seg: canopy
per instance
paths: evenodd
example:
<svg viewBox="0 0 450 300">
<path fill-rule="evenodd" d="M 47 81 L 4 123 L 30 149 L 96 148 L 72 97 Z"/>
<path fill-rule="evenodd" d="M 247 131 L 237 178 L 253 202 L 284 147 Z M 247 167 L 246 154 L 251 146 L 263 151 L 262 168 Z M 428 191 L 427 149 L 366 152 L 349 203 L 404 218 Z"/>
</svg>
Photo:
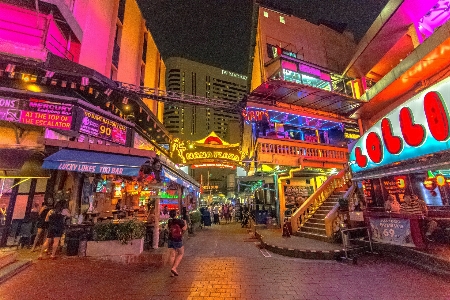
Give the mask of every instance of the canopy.
<svg viewBox="0 0 450 300">
<path fill-rule="evenodd" d="M 63 149 L 44 159 L 43 168 L 48 169 L 53 169 L 80 172 L 123 175 L 128 176 L 138 176 L 141 166 L 147 162 L 150 158 L 144 157 L 104 153 L 98 152 L 67 149 Z"/>
</svg>

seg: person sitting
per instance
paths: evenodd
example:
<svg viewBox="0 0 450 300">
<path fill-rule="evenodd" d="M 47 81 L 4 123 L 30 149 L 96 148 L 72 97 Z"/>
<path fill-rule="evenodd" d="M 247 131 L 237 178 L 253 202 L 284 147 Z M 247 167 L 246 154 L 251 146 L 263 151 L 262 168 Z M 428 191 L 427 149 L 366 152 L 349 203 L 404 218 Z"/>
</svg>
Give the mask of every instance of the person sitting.
<svg viewBox="0 0 450 300">
<path fill-rule="evenodd" d="M 400 213 L 410 214 L 415 215 L 424 216 L 424 213 L 422 208 L 418 200 L 417 199 L 419 198 L 410 195 L 406 195 L 404 198 L 404 202 L 400 205 Z"/>
</svg>

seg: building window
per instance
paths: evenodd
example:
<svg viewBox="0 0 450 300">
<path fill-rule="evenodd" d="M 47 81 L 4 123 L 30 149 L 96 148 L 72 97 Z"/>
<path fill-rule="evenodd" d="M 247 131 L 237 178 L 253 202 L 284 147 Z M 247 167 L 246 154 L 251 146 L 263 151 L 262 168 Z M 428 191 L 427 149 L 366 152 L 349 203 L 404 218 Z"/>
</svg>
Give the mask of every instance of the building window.
<svg viewBox="0 0 450 300">
<path fill-rule="evenodd" d="M 284 16 L 280 16 L 280 23 L 281 23 L 285 24 L 285 20 Z"/>
<path fill-rule="evenodd" d="M 269 15 L 267 11 L 264 11 L 263 15 L 264 13 L 264 17 L 268 18 Z"/>
<path fill-rule="evenodd" d="M 124 20 L 125 8 L 125 2 L 127 1 L 123 0 L 120 0 L 119 3 L 118 13 L 118 17 L 122 24 L 123 24 Z"/>
<path fill-rule="evenodd" d="M 142 56 L 142 60 L 145 64 L 146 63 L 147 47 L 148 33 L 144 33 L 143 49 Z"/>
</svg>

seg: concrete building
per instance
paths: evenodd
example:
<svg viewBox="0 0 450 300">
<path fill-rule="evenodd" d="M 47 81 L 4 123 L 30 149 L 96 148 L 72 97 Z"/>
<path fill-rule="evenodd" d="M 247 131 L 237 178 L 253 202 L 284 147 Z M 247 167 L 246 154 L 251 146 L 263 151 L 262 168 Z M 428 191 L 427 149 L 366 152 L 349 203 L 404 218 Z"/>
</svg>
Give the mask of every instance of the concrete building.
<svg viewBox="0 0 450 300">
<path fill-rule="evenodd" d="M 247 76 L 200 63 L 179 57 L 172 57 L 165 60 L 167 70 L 166 77 L 167 89 L 169 90 L 197 96 L 227 100 L 231 102 L 237 102 L 241 101 L 248 91 L 247 82 Z M 238 114 L 221 110 L 192 106 L 181 107 L 172 105 L 165 108 L 164 123 L 168 131 L 172 134 L 184 140 L 197 140 L 205 137 L 213 131 L 219 136 L 231 143 L 236 143 L 240 142 L 240 136 L 237 134 L 240 129 L 240 120 Z"/>
<path fill-rule="evenodd" d="M 57 197 L 67 199 L 72 213 L 85 213 L 89 206 L 81 192 L 81 188 L 89 178 L 110 176 L 128 170 L 115 167 L 105 168 L 105 160 L 120 154 L 115 163 L 139 157 L 143 160 L 156 158 L 166 165 L 166 175 L 189 187 L 189 180 L 178 173 L 169 159 L 169 153 L 161 144 L 169 145 L 170 138 L 162 123 L 163 105 L 149 99 L 143 99 L 133 91 L 133 87 L 143 85 L 155 89 L 164 89 L 165 66 L 135 0 L 63 0 L 21 1 L 5 0 L 0 3 L 0 67 L 0 179 L 1 183 L 0 214 L 2 233 L 0 243 L 3 247 L 9 240 L 9 233 L 16 237 L 17 224 L 29 217 L 32 206 Z M 43 160 L 55 154 L 61 155 L 65 153 L 75 161 L 71 169 L 64 169 L 61 163 L 43 168 Z M 77 158 L 70 153 L 79 153 L 79 167 L 75 168 Z M 92 161 L 90 168 L 82 162 Z M 137 176 L 140 170 L 130 170 Z"/>
</svg>

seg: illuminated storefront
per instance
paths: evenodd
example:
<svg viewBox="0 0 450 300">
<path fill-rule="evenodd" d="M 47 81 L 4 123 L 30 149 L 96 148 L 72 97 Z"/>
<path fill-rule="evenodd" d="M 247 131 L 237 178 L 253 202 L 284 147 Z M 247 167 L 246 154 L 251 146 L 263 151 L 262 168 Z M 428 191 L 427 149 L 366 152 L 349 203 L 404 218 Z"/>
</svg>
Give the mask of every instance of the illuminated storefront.
<svg viewBox="0 0 450 300">
<path fill-rule="evenodd" d="M 366 216 L 372 228 L 378 230 L 383 226 L 387 226 L 385 218 L 394 218 L 401 224 L 402 228 L 409 228 L 412 236 L 407 236 L 407 229 L 395 235 L 404 234 L 401 240 L 389 239 L 375 232 L 375 239 L 385 242 L 407 246 L 424 247 L 425 234 L 432 235 L 436 239 L 443 241 L 449 239 L 444 233 L 450 222 L 450 189 L 448 183 L 450 179 L 449 165 L 450 149 L 448 142 L 450 137 L 449 122 L 450 117 L 447 108 L 450 104 L 450 79 L 447 78 L 422 91 L 389 113 L 368 130 L 355 145 L 350 155 L 350 167 L 354 174 L 353 180 L 357 182 L 364 196 L 363 200 L 368 209 Z M 392 210 L 385 203 L 389 200 L 405 206 L 405 198 L 415 195 L 426 203 L 428 210 L 428 218 L 437 222 L 442 230 L 430 232 L 420 227 L 421 222 L 419 217 L 408 214 L 401 210 Z"/>
</svg>

